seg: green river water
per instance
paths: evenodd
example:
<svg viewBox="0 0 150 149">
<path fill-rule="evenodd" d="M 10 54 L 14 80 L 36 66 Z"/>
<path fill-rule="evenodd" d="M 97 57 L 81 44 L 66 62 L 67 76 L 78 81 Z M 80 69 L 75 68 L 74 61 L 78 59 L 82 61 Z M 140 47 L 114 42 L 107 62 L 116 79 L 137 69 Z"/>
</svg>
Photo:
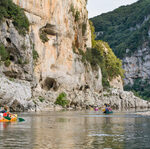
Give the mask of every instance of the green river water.
<svg viewBox="0 0 150 149">
<path fill-rule="evenodd" d="M 4 123 L 0 123 L 0 149 L 150 149 L 150 116 L 140 116 L 135 114 L 135 112 L 114 112 L 113 114 L 107 115 L 104 114 L 100 111 L 59 111 L 59 112 L 25 113 L 18 113 L 19 117 L 25 118 L 25 122 Z"/>
</svg>

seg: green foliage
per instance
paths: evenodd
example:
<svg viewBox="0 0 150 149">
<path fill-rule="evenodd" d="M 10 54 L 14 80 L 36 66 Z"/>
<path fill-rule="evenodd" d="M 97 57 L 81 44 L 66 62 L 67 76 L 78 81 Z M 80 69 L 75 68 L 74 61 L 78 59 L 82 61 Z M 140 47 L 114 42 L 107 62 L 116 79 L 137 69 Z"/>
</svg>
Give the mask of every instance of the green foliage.
<svg viewBox="0 0 150 149">
<path fill-rule="evenodd" d="M 73 4 L 70 5 L 70 10 L 68 11 L 72 12 L 72 15 L 75 16 L 75 9 Z"/>
<path fill-rule="evenodd" d="M 77 11 L 75 13 L 75 22 L 79 21 L 80 17 L 80 13 L 81 12 Z"/>
<path fill-rule="evenodd" d="M 68 99 L 67 101 L 67 97 L 66 93 L 62 92 L 63 93 L 60 93 L 55 102 L 55 104 L 61 105 L 63 107 L 67 106 L 69 103 Z"/>
<path fill-rule="evenodd" d="M 4 63 L 6 67 L 9 67 L 11 63 L 11 62 L 8 58 L 7 61 L 6 59 Z"/>
<path fill-rule="evenodd" d="M 92 24 L 92 22 L 90 22 L 91 30 L 92 36 L 91 34 L 92 40 L 92 48 L 90 53 L 89 50 L 87 50 L 86 55 L 88 62 L 89 60 L 91 64 L 94 68 L 97 64 L 98 65 L 101 67 L 102 71 L 102 77 L 103 75 L 102 82 L 104 87 L 109 87 L 109 80 L 111 80 L 116 77 L 120 75 L 123 79 L 124 75 L 124 70 L 122 68 L 122 64 L 121 60 L 116 57 L 111 49 L 107 43 L 99 40 L 100 41 L 96 41 L 95 39 L 96 35 L 94 34 L 95 32 L 95 30 Z"/>
<path fill-rule="evenodd" d="M 18 64 L 23 64 L 23 62 L 21 58 L 18 59 Z"/>
<path fill-rule="evenodd" d="M 96 43 L 95 37 L 96 39 L 95 30 L 95 29 L 92 22 L 90 21 L 89 20 L 91 31 L 91 35 L 92 47 L 95 47 Z"/>
<path fill-rule="evenodd" d="M 33 54 L 33 58 L 36 62 L 38 60 L 39 56 L 38 52 L 37 52 L 34 48 L 32 52 Z"/>
<path fill-rule="evenodd" d="M 9 78 L 10 81 L 14 82 L 16 80 L 13 78 Z"/>
<path fill-rule="evenodd" d="M 3 61 L 5 66 L 8 67 L 9 67 L 9 66 L 11 63 L 10 58 L 9 60 L 10 56 L 3 44 L 0 43 L 0 61 Z"/>
<path fill-rule="evenodd" d="M 40 102 L 44 102 L 45 98 L 41 96 L 38 97 L 40 98 L 38 98 Z"/>
<path fill-rule="evenodd" d="M 82 36 L 84 36 L 86 32 L 87 28 L 87 24 L 85 23 L 83 23 L 82 26 Z"/>
<path fill-rule="evenodd" d="M 1 59 L 0 60 L 3 61 L 7 61 L 5 60 L 9 59 L 9 54 L 5 48 L 3 44 L 0 43 L 0 55 Z"/>
<path fill-rule="evenodd" d="M 123 6 L 111 12 L 100 15 L 91 19 L 95 27 L 96 32 L 101 32 L 97 38 L 97 40 L 102 40 L 107 41 L 115 53 L 119 58 L 123 58 L 126 54 L 130 55 L 138 49 L 138 47 L 142 46 L 143 42 L 144 44 L 146 41 L 148 46 L 150 43 L 149 37 L 148 33 L 150 24 L 150 18 L 146 18 L 150 13 L 150 4 L 149 0 L 139 0 L 139 1 L 131 5 L 125 6 Z M 128 53 L 126 53 L 126 49 L 130 49 Z"/>
<path fill-rule="evenodd" d="M 0 3 L 0 22 L 2 22 L 4 18 L 7 18 L 13 20 L 13 23 L 15 27 L 21 35 L 25 35 L 26 33 L 27 30 L 28 32 L 29 28 L 29 22 L 26 16 L 25 15 L 24 11 L 18 6 L 13 3 L 12 0 L 1 0 Z"/>
<path fill-rule="evenodd" d="M 144 80 L 144 81 L 140 78 L 137 79 L 135 79 L 133 85 L 129 84 L 125 86 L 124 85 L 124 90 L 128 91 L 132 91 L 135 95 L 146 100 L 150 100 L 150 82 L 149 84 L 150 80 Z"/>
<path fill-rule="evenodd" d="M 40 38 L 44 44 L 45 43 L 49 41 L 49 40 L 47 36 L 47 32 L 46 34 L 43 30 L 40 30 L 39 34 L 40 32 Z"/>
<path fill-rule="evenodd" d="M 80 17 L 80 12 L 79 11 L 75 9 L 73 3 L 72 5 L 71 3 L 69 12 L 72 12 L 72 16 L 75 18 L 75 22 L 79 21 Z"/>
<path fill-rule="evenodd" d="M 87 60 L 91 65 L 93 69 L 97 69 L 97 66 L 101 66 L 100 67 L 102 71 L 102 77 L 103 75 L 102 82 L 104 87 L 109 87 L 109 81 L 118 76 L 124 77 L 124 70 L 122 68 L 122 64 L 121 60 L 116 57 L 111 49 L 107 43 L 99 40 L 100 41 L 97 41 L 93 38 L 95 38 L 94 31 L 94 26 L 93 28 L 92 23 L 90 23 L 91 27 L 92 35 L 92 48 L 87 49 L 85 53 L 80 49 L 78 49 L 79 54 L 82 55 L 82 62 L 86 63 Z"/>
</svg>

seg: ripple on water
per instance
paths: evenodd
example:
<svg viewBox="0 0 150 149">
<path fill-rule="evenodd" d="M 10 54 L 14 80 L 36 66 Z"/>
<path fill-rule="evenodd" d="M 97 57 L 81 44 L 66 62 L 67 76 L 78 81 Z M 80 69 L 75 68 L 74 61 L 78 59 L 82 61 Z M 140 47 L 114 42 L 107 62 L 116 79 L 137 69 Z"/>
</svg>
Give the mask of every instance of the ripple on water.
<svg viewBox="0 0 150 149">
<path fill-rule="evenodd" d="M 19 116 L 24 118 L 27 121 L 20 123 L 4 124 L 0 124 L 0 149 L 121 149 L 138 148 L 142 149 L 150 147 L 150 119 L 140 116 L 134 115 L 136 114 L 114 112 L 114 114 L 109 115 L 105 115 L 100 112 L 88 111 L 67 111 L 65 112 L 60 112 L 38 113 L 26 113 Z"/>
<path fill-rule="evenodd" d="M 94 136 L 103 137 L 124 137 L 124 135 L 111 134 L 91 134 L 87 136 L 96 137 Z"/>
</svg>

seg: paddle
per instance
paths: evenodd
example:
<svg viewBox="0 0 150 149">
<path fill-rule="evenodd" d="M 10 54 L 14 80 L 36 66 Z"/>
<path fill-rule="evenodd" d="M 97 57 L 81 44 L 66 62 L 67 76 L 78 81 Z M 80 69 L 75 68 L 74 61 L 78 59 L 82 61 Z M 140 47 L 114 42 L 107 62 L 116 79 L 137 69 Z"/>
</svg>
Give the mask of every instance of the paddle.
<svg viewBox="0 0 150 149">
<path fill-rule="evenodd" d="M 26 120 L 22 118 L 18 118 L 18 121 L 21 122 L 25 121 Z"/>
</svg>

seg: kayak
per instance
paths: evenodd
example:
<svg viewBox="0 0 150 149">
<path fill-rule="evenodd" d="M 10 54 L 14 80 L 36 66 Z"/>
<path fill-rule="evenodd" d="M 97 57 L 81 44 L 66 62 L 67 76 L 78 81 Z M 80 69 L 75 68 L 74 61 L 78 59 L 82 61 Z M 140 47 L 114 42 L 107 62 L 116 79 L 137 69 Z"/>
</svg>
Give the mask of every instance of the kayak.
<svg viewBox="0 0 150 149">
<path fill-rule="evenodd" d="M 111 108 L 105 108 L 101 110 L 104 112 L 102 113 L 109 114 L 113 113 L 113 112 Z"/>
<path fill-rule="evenodd" d="M 5 116 L 4 117 L 1 113 L 0 115 L 0 122 L 13 122 L 17 121 L 17 114 L 14 114 L 9 117 Z"/>
<path fill-rule="evenodd" d="M 109 114 L 113 113 L 113 111 L 112 111 L 106 111 L 102 113 Z"/>
</svg>

